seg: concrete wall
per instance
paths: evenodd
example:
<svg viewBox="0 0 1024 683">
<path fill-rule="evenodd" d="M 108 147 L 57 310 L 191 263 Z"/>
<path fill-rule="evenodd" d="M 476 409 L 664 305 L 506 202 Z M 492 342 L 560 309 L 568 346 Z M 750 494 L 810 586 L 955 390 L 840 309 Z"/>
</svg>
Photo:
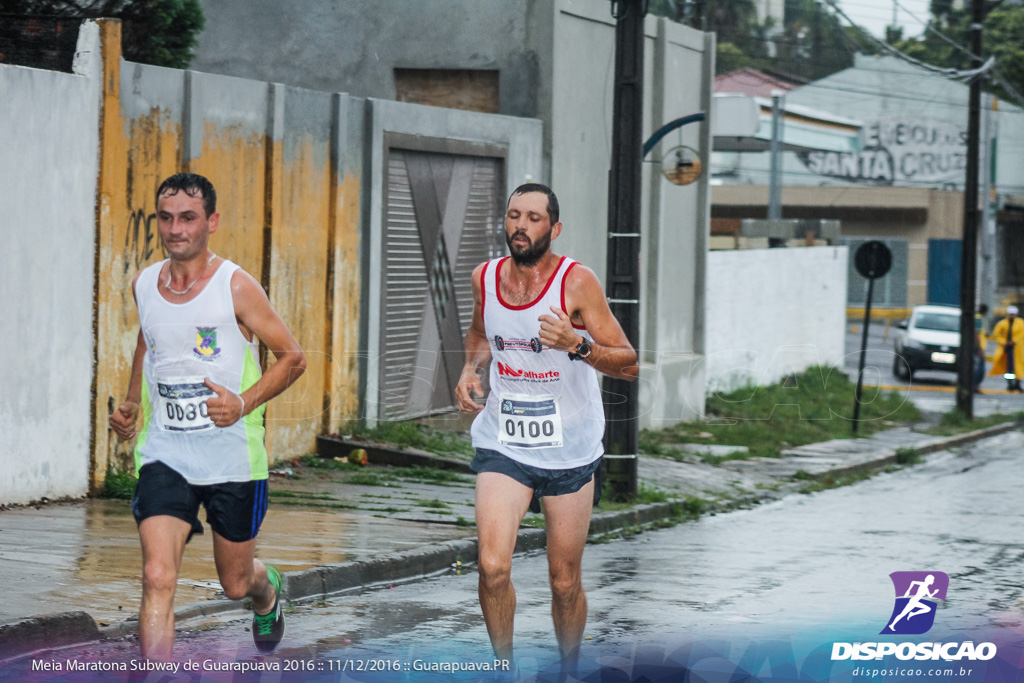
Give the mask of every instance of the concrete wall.
<svg viewBox="0 0 1024 683">
<path fill-rule="evenodd" d="M 676 186 L 665 179 L 657 165 L 644 163 L 649 168 L 647 182 L 650 206 L 642 247 L 643 268 L 642 371 L 654 381 L 642 385 L 641 404 L 644 408 L 643 427 L 656 427 L 702 415 L 706 384 L 704 356 L 706 349 L 706 276 L 710 214 L 710 172 L 707 165 L 701 179 L 688 186 Z M 677 118 L 700 111 L 710 112 L 714 71 L 715 35 L 697 31 L 664 19 L 658 19 L 653 51 L 650 125 L 652 131 Z M 681 144 L 692 148 L 706 164 L 711 152 L 711 125 L 692 124 L 672 133 L 648 155 L 648 160 L 662 159 L 671 148 Z"/>
<path fill-rule="evenodd" d="M 611 155 L 615 28 L 608 0 L 382 0 L 371 4 L 347 0 L 328 4 L 302 0 L 285 8 L 270 0 L 202 0 L 207 19 L 194 66 L 204 70 L 320 88 L 341 89 L 357 95 L 387 99 L 395 98 L 395 68 L 498 69 L 501 114 L 538 117 L 543 123 L 542 168 L 531 179 L 550 183 L 559 197 L 565 229 L 553 248 L 590 266 L 603 279 L 606 267 L 608 171 Z M 644 366 L 642 395 L 646 425 L 690 418 L 703 411 L 703 297 L 708 208 L 708 176 L 688 188 L 670 185 L 651 164 L 643 164 L 644 196 L 640 231 L 644 236 L 641 342 Z M 714 63 L 714 37 L 664 19 L 648 16 L 645 28 L 644 137 L 671 119 L 709 109 Z M 710 158 L 710 125 L 692 125 L 671 135 L 651 159 L 680 141 L 699 150 L 706 163 Z"/>
<path fill-rule="evenodd" d="M 0 311 L 9 348 L 8 356 L 0 369 L 0 503 L 25 503 L 37 498 L 84 495 L 88 487 L 93 341 L 94 228 L 98 135 L 99 77 L 101 72 L 98 25 L 88 22 L 80 32 L 74 75 L 0 64 L 0 146 L 0 234 L 8 247 L 0 251 Z"/>
<path fill-rule="evenodd" d="M 347 1 L 327 3 L 317 0 L 291 0 L 284 11 L 279 0 L 201 0 L 207 28 L 200 36 L 193 69 L 254 79 L 275 81 L 316 90 L 341 91 L 360 97 L 396 99 L 394 68 L 499 70 L 500 114 L 531 117 L 538 116 L 537 88 L 540 59 L 535 50 L 530 15 L 535 6 L 550 5 L 550 0 L 435 0 L 423 3 L 406 0 L 376 0 L 372 3 Z"/>
<path fill-rule="evenodd" d="M 813 365 L 841 365 L 845 349 L 847 247 L 809 247 L 797 249 L 773 249 L 711 252 L 708 257 L 707 318 L 707 375 L 709 392 L 725 392 L 747 385 L 763 385 Z"/>
<path fill-rule="evenodd" d="M 843 237 L 907 238 L 909 247 L 906 306 L 927 304 L 929 239 L 959 239 L 962 235 L 963 192 L 921 187 L 825 187 L 787 186 L 782 191 L 783 213 L 785 217 L 815 217 L 841 220 Z M 721 185 L 713 188 L 712 197 L 716 214 L 765 216 L 768 188 L 764 186 Z"/>
<path fill-rule="evenodd" d="M 153 192 L 160 178 L 180 167 L 208 175 L 218 186 L 221 227 L 210 248 L 237 261 L 264 284 L 275 307 L 306 351 L 308 366 L 302 378 L 267 407 L 267 444 L 273 461 L 312 452 L 317 434 L 334 429 L 340 420 L 375 416 L 375 354 L 379 339 L 380 283 L 384 135 L 392 133 L 439 141 L 502 146 L 508 190 L 540 173 L 541 126 L 539 121 L 365 99 L 219 75 L 167 70 L 122 62 L 108 80 L 111 118 L 103 124 L 110 137 L 102 187 L 101 253 L 107 255 L 135 241 L 120 228 L 134 216 L 153 216 Z M 96 433 L 104 432 L 105 406 L 125 391 L 134 343 L 129 281 L 138 269 L 162 257 L 158 249 L 150 249 L 121 270 L 100 291 L 101 314 Z M 108 433 L 96 447 L 96 460 L 127 460 L 128 448 Z"/>
<path fill-rule="evenodd" d="M 79 69 L 91 77 L 0 66 L 3 120 L 19 122 L 0 132 L 0 201 L 6 226 L 24 226 L 2 265 L 3 290 L 27 295 L 3 297 L 3 312 L 22 339 L 19 361 L 0 370 L 5 391 L 0 397 L 1 457 L 0 503 L 85 493 L 102 485 L 108 467 L 130 468 L 134 443 L 120 443 L 108 426 L 109 415 L 125 396 L 139 326 L 130 282 L 141 269 L 163 258 L 155 221 L 155 190 L 162 178 L 185 169 L 208 176 L 217 187 L 220 228 L 210 241 L 213 251 L 237 262 L 263 284 L 272 303 L 307 353 L 307 373 L 267 408 L 267 444 L 273 461 L 304 455 L 314 449 L 316 435 L 361 414 L 366 382 L 370 281 L 379 286 L 380 270 L 370 272 L 372 236 L 379 236 L 380 202 L 382 135 L 390 132 L 469 144 L 504 144 L 508 183 L 540 175 L 541 128 L 539 121 L 388 103 L 224 76 L 134 64 L 121 59 L 120 23 L 103 20 L 84 29 Z M 375 193 L 363 177 L 376 179 Z"/>
<path fill-rule="evenodd" d="M 645 427 L 662 426 L 702 415 L 705 390 L 703 371 L 705 265 L 709 219 L 708 174 L 690 186 L 678 187 L 665 180 L 656 164 L 645 163 L 642 168 L 644 194 L 640 227 L 642 271 L 640 360 L 641 364 L 641 424 Z M 607 256 L 608 169 L 610 165 L 614 79 L 615 26 L 606 3 L 587 0 L 558 0 L 553 7 L 554 48 L 551 75 L 552 105 L 550 120 L 551 182 L 559 196 L 565 228 L 555 247 L 592 268 L 604 280 Z M 714 65 L 714 36 L 650 15 L 645 27 L 644 139 L 668 121 L 700 111 L 709 111 Z M 650 154 L 647 161 L 658 160 L 663 152 L 681 143 L 696 149 L 705 161 L 710 155 L 710 126 L 694 124 L 673 133 Z"/>
<path fill-rule="evenodd" d="M 359 405 L 368 383 L 368 354 L 375 348 L 374 289 L 380 286 L 374 247 L 380 227 L 381 140 L 388 133 L 505 146 L 507 189 L 529 179 L 551 182 L 561 196 L 566 230 L 556 249 L 580 259 L 604 276 L 606 242 L 607 170 L 610 159 L 614 26 L 605 0 L 435 0 L 421 11 L 400 0 L 382 0 L 368 13 L 365 3 L 308 3 L 306 13 L 274 2 L 207 2 L 208 26 L 197 64 L 210 69 L 212 48 L 245 58 L 227 60 L 223 70 L 258 76 L 260 81 L 132 64 L 121 60 L 119 24 L 102 22 L 102 76 L 90 108 L 59 92 L 34 92 L 58 76 L 4 67 L 5 91 L 4 112 L 39 129 L 33 146 L 22 128 L 10 128 L 2 142 L 11 187 L 38 187 L 61 182 L 64 169 L 78 169 L 66 183 L 96 183 L 75 191 L 90 199 L 87 208 L 47 201 L 42 210 L 83 225 L 72 241 L 62 231 L 60 248 L 79 258 L 89 253 L 87 277 L 62 263 L 62 278 L 83 279 L 73 290 L 95 305 L 95 338 L 77 329 L 75 352 L 89 339 L 94 399 L 86 409 L 85 452 L 74 457 L 94 487 L 100 485 L 109 464 L 127 465 L 132 444 L 119 444 L 107 426 L 108 415 L 125 394 L 137 323 L 129 282 L 137 271 L 162 257 L 155 224 L 153 191 L 163 177 L 185 169 L 209 175 L 218 188 L 222 228 L 211 245 L 258 278 L 310 357 L 306 376 L 268 409 L 268 444 L 276 460 L 309 452 L 316 432 L 372 409 Z M 641 301 L 645 424 L 690 418 L 703 411 L 703 301 L 707 219 L 707 178 L 689 188 L 672 187 L 646 164 L 642 225 L 645 292 Z M 332 90 L 352 85 L 391 96 L 382 75 L 404 67 L 499 69 L 502 110 L 509 115 L 537 114 L 541 122 L 419 107 L 293 87 L 299 78 L 267 71 L 266 64 L 289 65 L 289 73 L 341 79 Z M 673 118 L 709 107 L 714 38 L 653 16 L 646 22 L 645 133 Z M 710 139 L 708 125 L 682 131 L 683 140 L 705 153 Z M 90 143 L 94 160 L 85 174 L 68 154 Z M 26 173 L 25 158 L 52 160 L 36 174 Z M 9 318 L 47 329 L 24 309 Z M 261 82 L 279 76 L 291 85 Z M 62 385 L 58 401 L 72 400 Z M 36 115 L 36 103 L 53 109 Z M 5 192 L 6 203 L 22 195 Z"/>
<path fill-rule="evenodd" d="M 358 413 L 359 367 L 344 351 L 335 362 L 336 342 L 352 350 L 358 344 L 357 325 L 361 295 L 360 260 L 359 162 L 344 164 L 346 146 L 362 147 L 357 128 L 348 128 L 349 101 L 342 96 L 222 76 L 133 64 L 120 59 L 119 25 L 104 24 L 105 70 L 98 233 L 101 277 L 97 291 L 98 340 L 95 419 L 94 480 L 98 484 L 109 462 L 125 468 L 131 461 L 132 443 L 120 443 L 106 425 L 110 409 L 122 400 L 127 387 L 138 324 L 130 284 L 137 271 L 163 258 L 155 224 L 155 188 L 164 177 L 184 169 L 208 176 L 217 188 L 221 227 L 211 240 L 211 250 L 238 263 L 264 285 L 272 303 L 307 353 L 307 370 L 301 379 L 267 407 L 267 443 L 272 461 L 312 452 L 316 435 L 327 427 L 329 417 L 355 417 Z"/>
</svg>

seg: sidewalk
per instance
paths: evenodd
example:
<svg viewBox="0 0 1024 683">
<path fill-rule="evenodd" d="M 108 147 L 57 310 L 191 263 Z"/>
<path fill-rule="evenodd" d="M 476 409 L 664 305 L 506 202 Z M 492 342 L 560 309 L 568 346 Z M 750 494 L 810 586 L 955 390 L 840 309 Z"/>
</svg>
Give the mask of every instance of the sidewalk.
<svg viewBox="0 0 1024 683">
<path fill-rule="evenodd" d="M 271 482 L 271 510 L 259 536 L 258 555 L 285 572 L 287 596 L 292 602 L 375 585 L 386 585 L 452 570 L 454 562 L 473 563 L 476 558 L 472 475 L 464 462 L 438 460 L 443 470 L 372 466 L 356 473 L 317 467 L 281 465 Z M 17 590 L 6 594 L 0 615 L 0 660 L 36 649 L 135 632 L 141 565 L 137 536 L 128 501 L 86 500 L 0 512 L 0 569 L 6 577 L 17 577 Z M 964 444 L 1018 428 L 1013 422 L 953 437 L 934 437 L 899 427 L 864 439 L 842 439 L 790 449 L 781 458 L 726 461 L 716 466 L 703 463 L 697 455 L 681 456 L 683 461 L 642 456 L 639 465 L 640 484 L 666 492 L 676 501 L 641 505 L 617 512 L 595 510 L 590 533 L 596 535 L 667 519 L 682 519 L 680 500 L 688 495 L 711 501 L 710 511 L 733 509 L 792 494 L 803 484 L 793 476 L 823 478 L 896 463 L 898 448 L 921 454 Z M 241 617 L 242 602 L 227 601 L 219 591 L 208 534 L 194 538 L 185 551 L 176 601 L 179 627 L 195 627 L 206 621 Z M 523 528 L 516 551 L 544 547 L 544 530 Z"/>
</svg>

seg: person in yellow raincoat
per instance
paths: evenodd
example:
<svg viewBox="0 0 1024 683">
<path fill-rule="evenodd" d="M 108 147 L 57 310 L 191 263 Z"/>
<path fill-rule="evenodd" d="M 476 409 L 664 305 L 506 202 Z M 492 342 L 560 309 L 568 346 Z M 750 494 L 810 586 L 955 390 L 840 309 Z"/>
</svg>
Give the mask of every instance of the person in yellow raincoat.
<svg viewBox="0 0 1024 683">
<path fill-rule="evenodd" d="M 998 345 L 989 376 L 1003 375 L 1008 384 L 1007 391 L 1013 391 L 1022 392 L 1021 377 L 1024 373 L 1024 320 L 1018 317 L 1018 308 L 1014 306 L 1007 306 L 1007 317 L 997 323 L 994 328 L 991 337 Z"/>
</svg>

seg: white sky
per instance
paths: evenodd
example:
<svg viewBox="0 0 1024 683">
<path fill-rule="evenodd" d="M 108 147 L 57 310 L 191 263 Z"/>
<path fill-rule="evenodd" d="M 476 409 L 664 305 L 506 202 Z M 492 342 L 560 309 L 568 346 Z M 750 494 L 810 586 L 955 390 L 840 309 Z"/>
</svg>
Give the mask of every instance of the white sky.
<svg viewBox="0 0 1024 683">
<path fill-rule="evenodd" d="M 894 0 L 837 0 L 840 6 L 850 19 L 876 36 L 882 37 L 886 27 L 893 22 Z M 929 0 L 897 0 L 897 24 L 903 27 L 905 37 L 918 37 L 924 30 L 924 26 L 918 19 L 926 22 L 929 17 Z"/>
</svg>

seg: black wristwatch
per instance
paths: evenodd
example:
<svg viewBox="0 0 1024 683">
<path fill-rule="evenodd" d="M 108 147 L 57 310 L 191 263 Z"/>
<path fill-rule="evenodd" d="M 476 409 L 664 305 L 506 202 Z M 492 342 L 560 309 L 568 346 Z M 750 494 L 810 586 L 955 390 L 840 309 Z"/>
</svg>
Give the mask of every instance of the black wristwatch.
<svg viewBox="0 0 1024 683">
<path fill-rule="evenodd" d="M 584 337 L 581 336 L 582 340 L 577 346 L 574 352 L 569 352 L 568 355 L 571 360 L 583 360 L 591 356 L 592 348 L 590 341 Z"/>
</svg>

